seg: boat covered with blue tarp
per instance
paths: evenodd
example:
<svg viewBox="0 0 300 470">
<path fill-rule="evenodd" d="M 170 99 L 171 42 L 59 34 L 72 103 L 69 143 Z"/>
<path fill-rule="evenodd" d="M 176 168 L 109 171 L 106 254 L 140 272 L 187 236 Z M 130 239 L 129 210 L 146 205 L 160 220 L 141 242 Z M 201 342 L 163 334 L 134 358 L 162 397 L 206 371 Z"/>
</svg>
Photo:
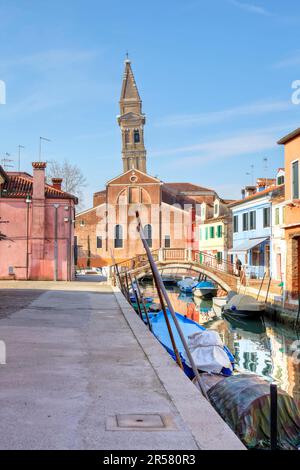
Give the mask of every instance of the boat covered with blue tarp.
<svg viewBox="0 0 300 470">
<path fill-rule="evenodd" d="M 172 344 L 165 319 L 163 312 L 163 310 L 151 318 L 152 332 L 172 357 L 176 361 L 176 356 Z M 194 340 L 199 336 L 201 337 L 201 332 L 207 332 L 211 334 L 212 332 L 190 319 L 176 312 L 176 317 L 187 342 Z M 184 371 L 189 378 L 193 379 L 194 373 L 186 357 L 185 349 L 175 325 L 171 313 L 167 310 L 168 317 L 172 330 L 176 346 L 180 355 L 184 369 Z M 226 354 L 228 361 L 228 367 L 222 367 L 221 374 L 225 376 L 230 376 L 234 367 L 234 357 L 226 346 L 222 344 L 222 349 Z M 199 369 L 200 371 L 207 369 Z M 204 349 L 202 346 L 202 352 Z"/>
</svg>

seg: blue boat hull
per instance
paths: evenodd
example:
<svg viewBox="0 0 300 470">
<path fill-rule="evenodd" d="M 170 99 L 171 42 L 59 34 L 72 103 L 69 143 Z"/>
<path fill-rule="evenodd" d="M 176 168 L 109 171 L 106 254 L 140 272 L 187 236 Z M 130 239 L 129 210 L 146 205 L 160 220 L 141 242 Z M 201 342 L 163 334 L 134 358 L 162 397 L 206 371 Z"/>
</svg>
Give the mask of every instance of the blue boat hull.
<svg viewBox="0 0 300 470">
<path fill-rule="evenodd" d="M 163 313 L 162 311 L 155 316 L 151 318 L 152 331 L 158 340 L 165 348 L 174 360 L 176 361 L 176 357 L 169 335 Z M 172 316 L 168 310 L 168 315 L 175 341 L 177 347 L 183 364 L 185 374 L 191 379 L 193 379 L 195 375 L 192 369 L 186 362 L 182 354 L 184 351 L 184 347 L 176 328 Z M 186 338 L 190 335 L 200 330 L 203 331 L 207 329 L 192 320 L 176 312 L 176 317 Z M 224 349 L 233 367 L 234 367 L 234 357 L 225 345 Z M 221 373 L 225 376 L 229 376 L 232 375 L 232 370 L 228 368 L 223 368 Z"/>
</svg>

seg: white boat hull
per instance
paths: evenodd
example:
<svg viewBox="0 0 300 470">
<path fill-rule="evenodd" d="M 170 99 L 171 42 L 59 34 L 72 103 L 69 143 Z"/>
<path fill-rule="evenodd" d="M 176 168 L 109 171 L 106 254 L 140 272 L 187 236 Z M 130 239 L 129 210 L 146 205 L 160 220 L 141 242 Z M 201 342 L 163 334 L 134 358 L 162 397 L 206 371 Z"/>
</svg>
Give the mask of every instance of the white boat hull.
<svg viewBox="0 0 300 470">
<path fill-rule="evenodd" d="M 216 289 L 214 288 L 196 288 L 193 290 L 193 294 L 197 297 L 206 297 L 210 296 L 211 297 L 215 295 L 216 293 Z"/>
</svg>

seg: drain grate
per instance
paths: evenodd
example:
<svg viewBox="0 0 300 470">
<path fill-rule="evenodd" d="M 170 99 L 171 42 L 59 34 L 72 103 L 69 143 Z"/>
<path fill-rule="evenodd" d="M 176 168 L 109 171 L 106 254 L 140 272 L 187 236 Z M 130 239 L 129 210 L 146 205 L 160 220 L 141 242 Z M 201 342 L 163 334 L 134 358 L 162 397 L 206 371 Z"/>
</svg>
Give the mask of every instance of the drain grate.
<svg viewBox="0 0 300 470">
<path fill-rule="evenodd" d="M 116 430 L 123 431 L 121 430 L 144 431 L 161 431 L 176 430 L 176 427 L 172 418 L 170 415 L 155 413 L 157 414 L 119 414 L 108 418 L 106 422 L 106 430 Z"/>
</svg>

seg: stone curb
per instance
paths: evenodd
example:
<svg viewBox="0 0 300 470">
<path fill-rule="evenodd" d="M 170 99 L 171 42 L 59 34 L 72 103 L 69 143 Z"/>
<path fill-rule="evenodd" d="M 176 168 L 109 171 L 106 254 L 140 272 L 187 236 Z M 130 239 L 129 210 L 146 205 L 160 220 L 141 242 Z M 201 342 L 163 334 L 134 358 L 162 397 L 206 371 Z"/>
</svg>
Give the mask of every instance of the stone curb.
<svg viewBox="0 0 300 470">
<path fill-rule="evenodd" d="M 113 291 L 120 308 L 129 326 L 148 359 L 160 381 L 181 417 L 190 431 L 199 449 L 204 450 L 245 450 L 245 447 L 237 437 L 209 403 L 205 399 L 193 384 L 178 367 L 136 314 L 118 288 L 112 287 Z"/>
</svg>

